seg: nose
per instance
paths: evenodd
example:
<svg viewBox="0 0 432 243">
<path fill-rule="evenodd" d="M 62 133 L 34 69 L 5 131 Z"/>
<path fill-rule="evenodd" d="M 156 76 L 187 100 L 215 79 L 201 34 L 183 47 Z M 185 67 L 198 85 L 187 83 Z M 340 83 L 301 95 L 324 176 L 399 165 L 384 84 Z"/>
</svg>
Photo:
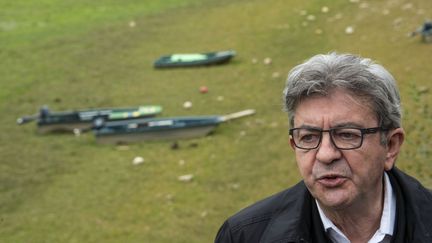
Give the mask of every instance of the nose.
<svg viewBox="0 0 432 243">
<path fill-rule="evenodd" d="M 332 141 L 329 133 L 323 133 L 321 143 L 319 147 L 317 148 L 316 159 L 322 163 L 331 163 L 336 160 L 340 159 L 341 155 L 341 151 L 337 148 L 336 147 Z"/>
</svg>

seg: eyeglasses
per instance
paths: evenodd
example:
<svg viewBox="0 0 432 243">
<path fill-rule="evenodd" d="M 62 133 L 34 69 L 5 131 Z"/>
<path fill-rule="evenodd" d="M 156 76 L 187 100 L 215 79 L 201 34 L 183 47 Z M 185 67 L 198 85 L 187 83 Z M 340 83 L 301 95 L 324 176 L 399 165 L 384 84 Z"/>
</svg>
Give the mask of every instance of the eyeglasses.
<svg viewBox="0 0 432 243">
<path fill-rule="evenodd" d="M 326 130 L 319 129 L 313 128 L 294 128 L 289 130 L 289 134 L 290 134 L 296 147 L 302 149 L 309 150 L 318 148 L 320 145 L 322 140 L 323 132 L 328 132 L 331 140 L 334 146 L 339 149 L 344 150 L 348 150 L 360 148 L 362 146 L 363 140 L 365 134 L 371 134 L 375 133 L 379 131 L 387 131 L 388 129 L 380 127 L 366 128 L 360 128 L 343 127 L 339 128 L 333 128 Z"/>
</svg>

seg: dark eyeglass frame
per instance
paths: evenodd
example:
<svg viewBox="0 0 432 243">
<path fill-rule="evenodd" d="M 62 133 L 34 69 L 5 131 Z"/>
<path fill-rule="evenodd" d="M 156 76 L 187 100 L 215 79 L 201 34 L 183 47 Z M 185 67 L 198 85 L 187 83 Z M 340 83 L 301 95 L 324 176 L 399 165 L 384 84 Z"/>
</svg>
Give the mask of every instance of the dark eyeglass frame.
<svg viewBox="0 0 432 243">
<path fill-rule="evenodd" d="M 315 128 L 299 127 L 301 128 L 295 128 L 289 129 L 289 135 L 290 135 L 295 146 L 296 147 L 300 149 L 306 150 L 310 150 L 318 148 L 321 144 L 323 135 L 323 132 L 328 132 L 332 143 L 337 149 L 344 150 L 350 150 L 357 149 L 361 147 L 363 143 L 365 134 L 372 134 L 376 133 L 380 131 L 387 131 L 391 129 L 380 127 L 365 128 L 351 127 L 340 127 L 328 129 L 326 130 Z M 341 148 L 337 146 L 334 140 L 332 135 L 334 131 L 340 130 L 341 129 L 355 129 L 360 131 L 361 135 L 361 140 L 359 145 L 355 147 L 349 148 Z M 313 131 L 320 132 L 320 137 L 318 142 L 316 146 L 311 148 L 304 148 L 296 144 L 295 140 L 293 135 L 295 130 L 299 130 L 301 129 L 305 129 Z"/>
</svg>

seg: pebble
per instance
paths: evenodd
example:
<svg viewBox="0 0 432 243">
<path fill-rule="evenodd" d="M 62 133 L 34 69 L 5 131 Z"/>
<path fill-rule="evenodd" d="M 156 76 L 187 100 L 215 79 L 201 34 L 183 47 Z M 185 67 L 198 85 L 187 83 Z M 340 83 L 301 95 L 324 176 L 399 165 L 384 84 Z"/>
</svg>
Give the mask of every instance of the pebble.
<svg viewBox="0 0 432 243">
<path fill-rule="evenodd" d="M 183 107 L 186 109 L 188 109 L 192 107 L 192 102 L 190 101 L 186 101 L 185 103 L 184 101 Z"/>
<path fill-rule="evenodd" d="M 188 182 L 192 181 L 192 180 L 194 176 L 191 174 L 184 174 L 186 175 L 182 175 L 178 177 L 178 180 L 182 182 Z"/>
<path fill-rule="evenodd" d="M 204 94 L 207 93 L 208 93 L 208 87 L 206 86 L 201 86 L 199 89 L 200 93 Z"/>
<path fill-rule="evenodd" d="M 231 189 L 232 189 L 236 190 L 240 188 L 240 184 L 236 183 L 234 183 L 230 185 Z"/>
<path fill-rule="evenodd" d="M 74 127 L 73 132 L 75 136 L 80 136 L 81 134 L 81 130 L 77 128 L 75 128 Z"/>
<path fill-rule="evenodd" d="M 428 92 L 429 90 L 429 88 L 425 86 L 422 86 L 417 89 L 419 94 L 423 94 Z"/>
<path fill-rule="evenodd" d="M 345 33 L 348 34 L 353 34 L 354 32 L 354 28 L 351 26 L 349 26 L 345 28 Z"/>
<path fill-rule="evenodd" d="M 324 6 L 321 8 L 321 12 L 325 13 L 329 12 L 329 8 L 327 6 Z"/>
<path fill-rule="evenodd" d="M 132 162 L 134 165 L 138 165 L 143 163 L 145 161 L 143 157 L 138 156 L 134 158 Z"/>
<path fill-rule="evenodd" d="M 308 21 L 315 21 L 316 19 L 317 18 L 313 15 L 308 15 L 307 18 Z"/>
<path fill-rule="evenodd" d="M 266 57 L 263 61 L 264 64 L 266 65 L 270 65 L 272 63 L 272 59 L 268 57 Z"/>
</svg>

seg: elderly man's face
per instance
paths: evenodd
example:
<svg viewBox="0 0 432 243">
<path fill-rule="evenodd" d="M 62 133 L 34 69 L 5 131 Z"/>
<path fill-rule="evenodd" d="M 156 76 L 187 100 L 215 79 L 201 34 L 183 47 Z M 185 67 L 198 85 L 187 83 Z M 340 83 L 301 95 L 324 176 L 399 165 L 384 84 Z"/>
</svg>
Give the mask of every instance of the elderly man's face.
<svg viewBox="0 0 432 243">
<path fill-rule="evenodd" d="M 382 190 L 383 172 L 392 168 L 400 146 L 395 149 L 393 145 L 389 146 L 381 144 L 381 137 L 380 132 L 364 135 L 362 147 L 351 150 L 341 150 L 335 147 L 330 138 L 329 133 L 324 132 L 319 148 L 307 150 L 296 148 L 291 137 L 291 144 L 295 151 L 297 163 L 301 174 L 308 188 L 312 194 L 320 203 L 324 207 L 336 209 L 342 209 L 352 206 L 364 207 L 369 202 L 381 198 Z M 301 101 L 296 109 L 294 123 L 295 127 L 311 127 L 321 129 L 327 129 L 347 126 L 361 128 L 370 128 L 379 126 L 377 119 L 370 107 L 359 99 L 355 99 L 344 90 L 336 89 L 327 96 L 314 96 Z M 403 130 L 396 129 L 389 132 L 388 136 L 392 137 L 394 133 L 402 133 L 401 137 L 403 142 Z"/>
</svg>

